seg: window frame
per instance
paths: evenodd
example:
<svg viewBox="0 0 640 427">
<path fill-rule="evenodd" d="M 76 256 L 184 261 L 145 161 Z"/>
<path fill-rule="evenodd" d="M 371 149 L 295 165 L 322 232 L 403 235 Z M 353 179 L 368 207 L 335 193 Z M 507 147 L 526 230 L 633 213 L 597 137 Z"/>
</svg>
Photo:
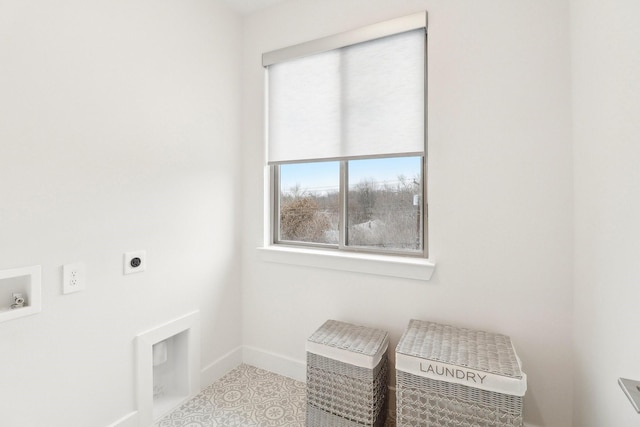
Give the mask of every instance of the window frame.
<svg viewBox="0 0 640 427">
<path fill-rule="evenodd" d="M 427 156 L 423 155 L 420 162 L 421 166 L 421 195 L 420 230 L 419 237 L 421 241 L 421 250 L 412 251 L 392 248 L 379 249 L 374 247 L 348 245 L 348 199 L 349 195 L 348 162 L 354 160 L 381 159 L 389 159 L 395 156 L 387 156 L 381 157 L 377 156 L 354 159 L 333 159 L 340 163 L 339 174 L 339 212 L 340 218 L 338 230 L 338 244 L 333 244 L 286 240 L 279 239 L 280 229 L 280 195 L 281 191 L 280 174 L 280 164 L 269 165 L 270 171 L 269 177 L 270 181 L 269 214 L 271 218 L 270 225 L 270 244 L 281 246 L 310 248 L 317 249 L 338 251 L 419 258 L 428 258 L 428 251 L 427 234 L 428 226 L 427 169 Z M 319 163 L 316 161 L 302 161 L 295 164 L 312 163 Z"/>
<path fill-rule="evenodd" d="M 402 259 L 428 260 L 429 256 L 428 183 L 428 172 L 427 91 L 427 43 L 425 43 L 424 72 L 425 83 L 424 88 L 424 152 L 421 158 L 422 189 L 421 196 L 421 235 L 422 251 L 412 251 L 393 249 L 380 249 L 363 246 L 347 246 L 347 227 L 344 226 L 348 218 L 347 199 L 349 190 L 346 163 L 354 158 L 346 158 L 332 159 L 340 162 L 340 211 L 341 221 L 338 229 L 339 241 L 337 245 L 320 243 L 280 240 L 280 180 L 279 172 L 280 164 L 267 164 L 268 172 L 265 177 L 268 181 L 268 202 L 265 211 L 268 218 L 265 224 L 269 228 L 265 235 L 268 240 L 264 249 L 278 247 L 283 249 L 282 253 L 298 249 L 306 251 L 310 254 L 326 252 L 340 254 L 351 254 L 356 257 L 360 254 L 391 259 L 398 257 Z M 264 53 L 262 59 L 263 66 L 267 71 L 269 65 L 314 54 L 421 28 L 425 28 L 425 40 L 427 25 L 427 12 L 420 12 L 413 14 L 335 35 Z M 425 265 L 429 268 L 429 279 L 435 265 L 428 261 Z M 267 89 L 265 99 L 265 108 L 268 118 L 268 89 Z M 267 88 L 268 71 L 265 72 L 265 84 Z M 313 160 L 290 163 L 313 163 Z M 268 130 L 268 119 L 264 120 Z M 383 156 L 384 159 L 395 156 Z"/>
</svg>

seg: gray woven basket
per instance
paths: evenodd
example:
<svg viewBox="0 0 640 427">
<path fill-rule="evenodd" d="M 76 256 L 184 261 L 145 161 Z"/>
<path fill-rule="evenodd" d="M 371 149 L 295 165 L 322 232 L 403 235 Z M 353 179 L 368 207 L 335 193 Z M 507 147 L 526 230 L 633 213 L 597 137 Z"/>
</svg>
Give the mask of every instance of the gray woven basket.
<svg viewBox="0 0 640 427">
<path fill-rule="evenodd" d="M 348 427 L 363 426 L 378 427 L 384 425 L 387 393 L 388 361 L 385 351 L 377 364 L 371 368 L 359 366 L 341 360 L 337 357 L 330 357 L 307 350 L 307 427 Z M 327 347 L 332 349 L 354 353 L 370 358 L 385 350 L 388 342 L 388 335 L 384 331 L 353 325 L 347 323 L 329 320 L 310 337 L 308 342 L 315 344 L 315 349 Z"/>
<path fill-rule="evenodd" d="M 397 427 L 519 427 L 523 426 L 522 409 L 522 396 L 479 388 L 487 385 L 476 384 L 476 378 L 492 376 L 500 381 L 506 381 L 526 389 L 526 379 L 508 336 L 416 320 L 411 320 L 396 349 L 397 379 Z M 397 369 L 404 355 L 426 361 L 420 364 L 419 373 Z M 428 371 L 435 372 L 428 362 L 434 362 L 443 376 L 439 379 L 422 376 Z"/>
</svg>

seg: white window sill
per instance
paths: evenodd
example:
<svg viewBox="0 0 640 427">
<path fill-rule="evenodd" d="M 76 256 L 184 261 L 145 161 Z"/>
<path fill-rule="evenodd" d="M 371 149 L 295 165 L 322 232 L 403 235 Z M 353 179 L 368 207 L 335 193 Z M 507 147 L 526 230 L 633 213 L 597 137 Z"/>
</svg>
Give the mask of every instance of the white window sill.
<svg viewBox="0 0 640 427">
<path fill-rule="evenodd" d="M 338 252 L 309 249 L 274 246 L 267 246 L 258 248 L 262 261 L 280 263 L 346 271 L 427 281 L 431 278 L 435 268 L 435 263 L 427 259 L 396 256 Z"/>
</svg>

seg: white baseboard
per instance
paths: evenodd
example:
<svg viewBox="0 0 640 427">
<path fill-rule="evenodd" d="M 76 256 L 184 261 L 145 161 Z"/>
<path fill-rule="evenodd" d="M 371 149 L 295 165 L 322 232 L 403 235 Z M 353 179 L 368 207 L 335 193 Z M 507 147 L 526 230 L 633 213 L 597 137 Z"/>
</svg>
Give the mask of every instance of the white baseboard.
<svg viewBox="0 0 640 427">
<path fill-rule="evenodd" d="M 266 351 L 250 346 L 243 346 L 243 362 L 250 365 L 279 374 L 302 382 L 306 382 L 306 363 L 302 361 L 296 360 L 279 354 Z"/>
<path fill-rule="evenodd" d="M 121 418 L 108 426 L 106 427 L 138 427 L 138 415 L 137 411 L 135 411 Z"/>
<path fill-rule="evenodd" d="M 201 374 L 201 388 L 203 389 L 217 380 L 238 366 L 243 363 L 243 350 L 242 346 L 239 346 L 229 352 L 202 369 Z"/>
<path fill-rule="evenodd" d="M 200 375 L 200 381 L 201 389 L 205 388 L 238 366 L 243 362 L 242 356 L 243 352 L 243 348 L 239 346 L 216 360 L 201 370 Z M 138 411 L 134 411 L 109 425 L 106 427 L 139 427 Z"/>
</svg>

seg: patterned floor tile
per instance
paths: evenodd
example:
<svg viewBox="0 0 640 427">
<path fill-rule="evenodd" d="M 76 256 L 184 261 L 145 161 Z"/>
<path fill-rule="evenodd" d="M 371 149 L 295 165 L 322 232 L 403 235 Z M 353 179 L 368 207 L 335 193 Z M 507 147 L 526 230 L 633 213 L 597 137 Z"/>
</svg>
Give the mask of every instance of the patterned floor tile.
<svg viewBox="0 0 640 427">
<path fill-rule="evenodd" d="M 301 427 L 305 426 L 306 408 L 306 391 L 304 383 L 251 366 L 243 364 L 220 379 L 156 423 L 154 427 Z M 385 427 L 395 427 L 393 420 L 389 419 Z"/>
</svg>

